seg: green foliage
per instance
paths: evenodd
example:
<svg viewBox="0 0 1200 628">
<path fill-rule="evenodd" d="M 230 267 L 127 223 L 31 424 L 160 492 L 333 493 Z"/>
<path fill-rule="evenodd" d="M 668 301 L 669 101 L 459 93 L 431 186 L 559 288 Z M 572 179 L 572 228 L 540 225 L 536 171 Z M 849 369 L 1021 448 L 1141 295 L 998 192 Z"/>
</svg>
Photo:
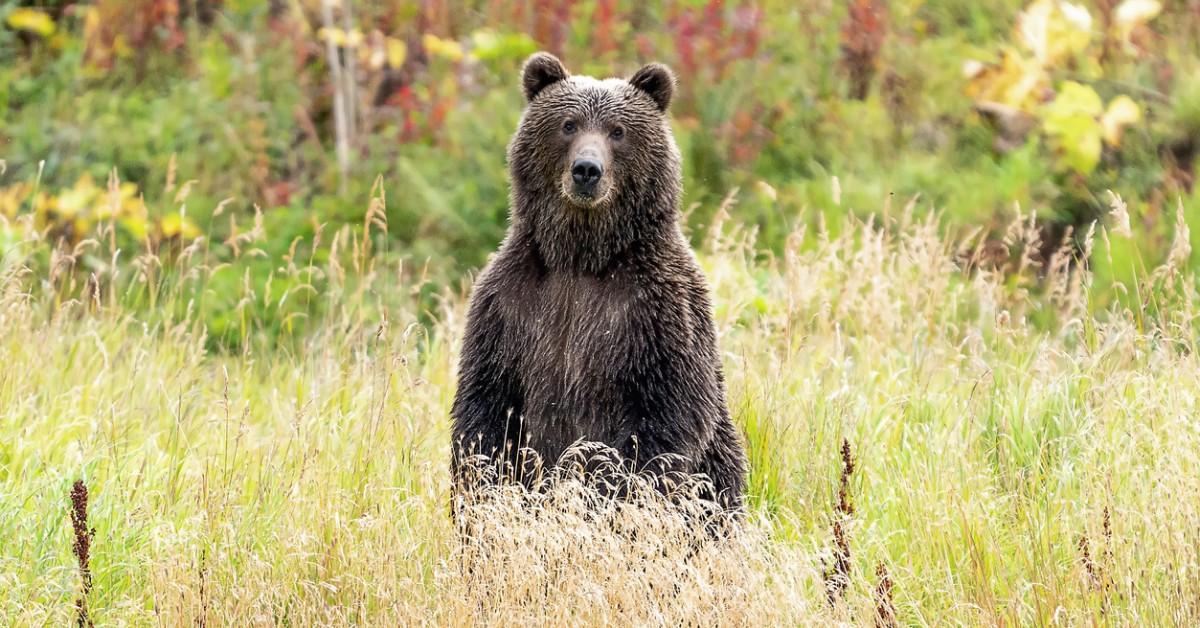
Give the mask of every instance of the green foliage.
<svg viewBox="0 0 1200 628">
<path fill-rule="evenodd" d="M 1101 128 L 1097 119 L 1102 111 L 1102 103 L 1094 90 L 1074 82 L 1067 82 L 1062 85 L 1061 91 L 1052 103 L 1046 106 L 1043 116 L 1043 129 L 1061 153 L 1063 162 L 1068 167 L 1083 174 L 1091 173 L 1101 158 Z"/>
<path fill-rule="evenodd" d="M 61 228 L 63 220 L 32 197 L 35 180 L 47 203 L 73 191 L 87 176 L 101 188 L 113 169 L 144 198 L 144 226 L 122 228 L 117 235 L 138 242 L 185 214 L 203 235 L 219 243 L 230 236 L 229 216 L 246 223 L 260 207 L 268 227 L 262 249 L 283 252 L 295 238 L 360 221 L 376 175 L 392 190 L 380 250 L 446 285 L 482 264 L 506 229 L 508 196 L 503 152 L 523 106 L 515 78 L 523 58 L 535 49 L 551 48 L 576 72 L 622 76 L 650 59 L 671 63 L 681 79 L 672 122 L 684 157 L 685 207 L 693 230 L 709 225 L 721 206 L 777 253 L 794 227 L 844 215 L 872 213 L 889 197 L 897 209 L 919 194 L 915 212 L 937 211 L 942 224 L 958 231 L 980 226 L 991 239 L 1018 205 L 1080 232 L 1108 212 L 1105 190 L 1114 189 L 1129 201 L 1138 240 L 1148 245 L 1171 227 L 1173 198 L 1191 196 L 1200 123 L 1200 83 L 1195 72 L 1197 15 L 1170 5 L 1131 0 L 1100 8 L 1050 0 L 963 2 L 904 1 L 841 3 L 686 3 L 669 9 L 635 2 L 566 0 L 552 19 L 503 2 L 461 10 L 390 1 L 356 6 L 350 21 L 324 25 L 319 2 L 280 3 L 224 2 L 210 22 L 175 0 L 100 1 L 68 10 L 0 4 L 0 55 L 15 62 L 0 65 L 0 157 L 6 161 L 0 192 L 16 199 L 10 218 L 33 214 L 39 228 Z M 346 171 L 340 172 L 330 42 L 339 66 L 354 63 L 355 134 L 349 138 Z M 101 221 L 74 223 L 72 241 L 86 239 Z M 229 299 L 212 299 L 214 318 L 230 322 Z M 254 285 L 265 286 L 271 268 L 250 264 Z M 193 180 L 183 213 L 174 197 L 182 183 Z M 854 18 L 873 31 L 856 36 Z M 226 198 L 225 216 L 212 215 Z"/>
</svg>

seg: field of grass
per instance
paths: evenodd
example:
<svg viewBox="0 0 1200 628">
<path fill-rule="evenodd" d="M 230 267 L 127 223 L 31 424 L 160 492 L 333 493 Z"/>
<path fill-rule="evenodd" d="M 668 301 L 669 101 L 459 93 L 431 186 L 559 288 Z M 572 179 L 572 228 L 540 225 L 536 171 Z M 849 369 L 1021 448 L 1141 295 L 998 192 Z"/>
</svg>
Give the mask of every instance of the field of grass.
<svg viewBox="0 0 1200 628">
<path fill-rule="evenodd" d="M 180 250 L 118 254 L 135 262 L 76 281 L 75 265 L 115 257 L 102 237 L 36 265 L 27 256 L 46 245 L 34 238 L 4 249 L 0 296 L 0 625 L 68 625 L 84 613 L 95 625 L 596 624 L 688 625 L 851 624 L 874 625 L 1195 624 L 1200 618 L 1200 373 L 1195 344 L 1200 297 L 1186 267 L 1188 232 L 1180 222 L 1164 266 L 1131 270 L 1137 281 L 1100 295 L 1068 252 L 1035 263 L 1037 227 L 1014 221 L 1000 251 L 942 237 L 936 225 L 896 203 L 868 222 L 845 222 L 833 237 L 819 230 L 793 234 L 781 254 L 759 254 L 749 234 L 720 210 L 698 253 L 713 284 L 732 413 L 744 432 L 751 459 L 749 514 L 740 532 L 711 544 L 681 514 L 650 495 L 633 504 L 596 506 L 584 487 L 567 480 L 542 497 L 502 489 L 474 511 L 479 537 L 464 546 L 449 521 L 448 419 L 466 288 L 441 288 L 437 311 L 417 311 L 422 286 L 397 280 L 414 274 L 374 262 L 363 227 L 325 235 L 307 259 L 276 258 L 275 291 L 245 286 L 239 309 L 245 330 L 253 330 L 255 306 L 281 309 L 289 299 L 332 303 L 293 340 L 248 334 L 237 352 L 208 351 L 203 327 L 191 315 L 230 266 L 210 259 L 203 238 Z M 1086 253 L 1101 261 L 1122 237 L 1118 212 L 1112 232 L 1102 226 L 1086 236 Z M 247 225 L 236 249 L 253 256 L 261 231 Z M 174 283 L 155 279 L 166 262 L 181 268 Z"/>
<path fill-rule="evenodd" d="M 1200 625 L 1200 366 L 1197 361 L 1200 249 L 1200 0 L 681 0 L 656 4 L 632 0 L 0 0 L 0 564 L 0 625 L 878 625 Z M 627 76 L 645 61 L 667 62 L 681 79 L 670 119 L 684 160 L 685 227 L 711 280 L 732 413 L 751 454 L 749 510 L 735 534 L 712 543 L 687 504 L 667 504 L 635 477 L 632 503 L 605 502 L 570 474 L 544 494 L 497 488 L 465 513 L 466 537 L 450 521 L 449 416 L 470 281 L 506 229 L 509 188 L 502 155 L 524 105 L 517 79 L 522 61 L 535 50 L 552 50 L 577 74 Z"/>
</svg>

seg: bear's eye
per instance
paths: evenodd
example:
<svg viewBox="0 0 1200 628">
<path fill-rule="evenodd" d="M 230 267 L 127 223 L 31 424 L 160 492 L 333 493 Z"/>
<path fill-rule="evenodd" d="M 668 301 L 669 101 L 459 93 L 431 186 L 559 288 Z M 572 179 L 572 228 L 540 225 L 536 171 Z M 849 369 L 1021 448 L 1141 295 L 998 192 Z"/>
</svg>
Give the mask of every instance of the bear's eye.
<svg viewBox="0 0 1200 628">
<path fill-rule="evenodd" d="M 567 134 L 573 134 L 577 129 L 577 124 L 571 120 L 567 120 L 563 125 L 563 132 Z"/>
<path fill-rule="evenodd" d="M 619 140 L 623 138 L 625 133 L 623 127 L 615 127 L 610 133 L 610 137 L 615 140 Z"/>
</svg>

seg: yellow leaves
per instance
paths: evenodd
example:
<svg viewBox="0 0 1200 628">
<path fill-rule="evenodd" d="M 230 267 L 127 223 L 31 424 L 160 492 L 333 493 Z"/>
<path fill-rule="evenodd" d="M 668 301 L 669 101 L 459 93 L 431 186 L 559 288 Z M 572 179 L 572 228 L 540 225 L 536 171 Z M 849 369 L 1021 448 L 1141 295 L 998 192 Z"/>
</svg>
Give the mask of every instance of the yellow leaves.
<svg viewBox="0 0 1200 628">
<path fill-rule="evenodd" d="M 168 238 L 172 238 L 181 237 L 188 240 L 193 239 L 201 235 L 200 230 L 182 213 L 174 212 L 162 217 L 159 225 L 162 235 Z"/>
<path fill-rule="evenodd" d="M 75 186 L 61 192 L 57 197 L 56 212 L 61 218 L 74 218 L 87 213 L 91 204 L 99 197 L 100 190 L 94 183 L 90 175 L 85 175 L 77 181 Z"/>
<path fill-rule="evenodd" d="M 1101 129 L 1098 118 L 1104 108 L 1100 98 L 1092 88 L 1072 81 L 1066 81 L 1055 100 L 1045 107 L 1043 113 L 1043 129 L 1056 148 L 1063 164 L 1082 174 L 1090 173 L 1098 163 L 1101 155 Z"/>
<path fill-rule="evenodd" d="M 386 35 L 377 29 L 365 34 L 356 28 L 348 30 L 335 27 L 322 27 L 317 32 L 318 39 L 324 43 L 331 43 L 340 48 L 356 50 L 355 56 L 367 67 L 376 72 L 385 67 L 397 69 L 403 66 L 409 55 L 408 45 L 402 39 Z M 455 40 L 428 33 L 421 38 L 421 47 L 431 56 L 443 58 L 457 64 L 470 56 L 462 44 Z M 502 39 L 498 42 L 506 45 L 512 43 L 507 39 Z"/>
<path fill-rule="evenodd" d="M 475 60 L 486 62 L 507 59 L 522 59 L 538 49 L 536 42 L 524 34 L 498 33 L 484 28 L 473 32 L 464 42 L 427 33 L 422 36 L 419 45 L 430 57 L 444 59 L 453 63 Z M 321 28 L 316 35 L 323 42 L 330 42 L 339 47 L 355 49 L 357 58 L 371 71 L 378 71 L 386 67 L 397 69 L 403 66 L 410 54 L 409 46 L 403 39 L 384 34 L 381 30 L 373 30 L 366 34 L 355 29 L 348 31 L 338 28 Z"/>
<path fill-rule="evenodd" d="M 971 60 L 964 65 L 964 74 L 968 81 L 966 92 L 978 102 L 995 103 L 1030 111 L 1040 103 L 1043 96 L 1053 88 L 1052 72 L 1081 57 L 1084 64 L 1094 63 L 1098 50 L 1091 46 L 1094 20 L 1085 6 L 1062 0 L 1034 0 L 1017 16 L 1016 39 L 1019 45 L 1002 50 L 999 63 L 985 64 Z M 1162 10 L 1159 0 L 1125 0 L 1114 11 L 1114 27 L 1123 41 L 1127 42 L 1131 32 L 1146 23 Z"/>
<path fill-rule="evenodd" d="M 73 186 L 61 191 L 55 196 L 47 194 L 35 202 L 34 209 L 40 225 L 54 233 L 69 235 L 71 240 L 76 240 L 91 229 L 95 222 L 128 216 L 141 203 L 137 186 L 131 183 L 115 184 L 111 191 L 97 185 L 90 175 L 86 174 L 79 178 Z"/>
<path fill-rule="evenodd" d="M 1085 7 L 1061 0 L 1035 0 L 1018 16 L 1017 29 L 1019 40 L 1042 66 L 1057 64 L 1086 50 L 1091 39 L 1092 17 Z"/>
<path fill-rule="evenodd" d="M 379 31 L 373 31 L 369 37 L 367 46 L 360 54 L 360 58 L 368 68 L 374 71 L 378 71 L 386 66 L 395 69 L 402 67 L 407 57 L 407 47 L 404 41 L 390 36 L 386 37 Z"/>
<path fill-rule="evenodd" d="M 1111 101 L 1101 119 L 1105 142 L 1114 147 L 1119 147 L 1124 127 L 1140 122 L 1142 118 L 1142 111 L 1140 106 L 1126 95 L 1120 95 Z"/>
<path fill-rule="evenodd" d="M 357 29 L 352 29 L 349 31 L 335 27 L 323 27 L 318 30 L 317 35 L 321 41 L 330 42 L 341 48 L 355 48 L 361 45 L 364 39 L 363 33 Z"/>
<path fill-rule="evenodd" d="M 36 9 L 28 8 L 19 8 L 12 11 L 8 16 L 6 22 L 11 29 L 30 33 L 46 39 L 55 33 L 56 26 L 52 18 L 44 12 Z"/>
<path fill-rule="evenodd" d="M 18 211 L 28 198 L 31 188 L 30 184 L 19 183 L 5 188 L 0 188 L 0 215 L 10 219 L 15 217 Z"/>
<path fill-rule="evenodd" d="M 130 37 L 138 35 L 137 30 L 142 27 L 132 27 L 137 10 L 136 5 L 131 3 L 103 2 L 84 8 L 83 40 L 85 49 L 84 60 L 84 71 L 87 76 L 97 78 L 104 76 L 118 60 L 128 59 L 136 55 L 135 45 L 131 44 Z"/>
<path fill-rule="evenodd" d="M 1101 45 L 1092 46 L 1093 18 L 1085 6 L 1064 0 L 1034 0 L 1019 14 L 1015 36 L 1018 45 L 1005 47 L 997 63 L 989 64 L 971 61 L 964 65 L 965 93 L 974 99 L 978 111 L 1004 111 L 1012 117 L 1040 120 L 1043 133 L 1059 156 L 1059 164 L 1082 174 L 1089 174 L 1099 162 L 1104 145 L 1119 148 L 1125 127 L 1142 121 L 1141 107 L 1128 96 L 1117 96 L 1105 108 L 1095 89 L 1074 81 L 1063 81 L 1056 86 L 1056 73 L 1061 69 L 1069 70 L 1072 76 L 1092 76 L 1098 68 Z M 1160 0 L 1124 0 L 1113 11 L 1112 27 L 1128 48 L 1130 34 L 1156 16 L 1162 9 Z M 1027 130 L 1010 139 L 1022 144 Z"/>
<path fill-rule="evenodd" d="M 1044 108 L 1042 114 L 1044 132 L 1053 142 L 1063 164 L 1082 174 L 1089 174 L 1100 160 L 1103 142 L 1115 148 L 1119 147 L 1123 130 L 1127 126 L 1141 120 L 1141 107 L 1127 96 L 1122 95 L 1114 98 L 1105 109 L 1098 94 L 1091 87 L 1067 80 L 1055 100 Z"/>
<path fill-rule="evenodd" d="M 1123 29 L 1131 29 L 1145 24 L 1159 14 L 1162 9 L 1162 4 L 1157 0 L 1125 0 L 1114 10 L 1114 24 Z"/>
<path fill-rule="evenodd" d="M 132 236 L 136 240 L 140 242 L 146 241 L 150 233 L 151 224 L 146 214 L 144 205 L 139 212 L 127 216 L 121 217 L 118 221 L 122 228 Z"/>
<path fill-rule="evenodd" d="M 1114 10 L 1112 23 L 1113 35 L 1129 50 L 1132 46 L 1131 42 L 1133 33 L 1138 29 L 1144 26 L 1161 12 L 1162 4 L 1157 0 L 1125 0 Z"/>
<path fill-rule="evenodd" d="M 1002 52 L 1000 62 L 994 65 L 987 65 L 977 62 L 968 62 L 964 67 L 964 74 L 969 79 L 965 92 L 977 102 L 984 103 L 996 103 L 1023 110 L 1030 110 L 1039 103 L 1042 94 L 1050 88 L 1049 76 L 1040 63 L 1035 59 L 1023 56 L 1013 49 Z"/>
<path fill-rule="evenodd" d="M 85 238 L 97 225 L 115 222 L 136 239 L 141 240 L 152 234 L 165 238 L 177 238 L 192 239 L 201 235 L 199 228 L 180 211 L 155 220 L 149 216 L 137 185 L 132 183 L 121 183 L 112 177 L 107 187 L 99 186 L 89 174 L 84 174 L 71 186 L 54 193 L 35 189 L 30 183 L 20 183 L 0 189 L 0 214 L 9 219 L 16 218 L 21 209 L 32 210 L 35 226 L 57 240 L 61 238 L 73 243 Z"/>
<path fill-rule="evenodd" d="M 408 51 L 405 42 L 397 38 L 384 35 L 380 30 L 373 30 L 368 35 L 357 29 L 346 30 L 334 27 L 322 27 L 317 32 L 317 36 L 320 41 L 330 43 L 339 48 L 352 50 L 359 61 L 372 71 L 378 71 L 385 67 L 400 68 L 407 58 Z"/>
<path fill-rule="evenodd" d="M 432 34 L 427 33 L 422 38 L 422 45 L 424 49 L 432 55 L 439 56 L 454 62 L 462 61 L 465 55 L 462 45 L 456 41 L 449 39 L 444 39 Z"/>
<path fill-rule="evenodd" d="M 964 73 L 969 80 L 966 90 L 978 103 L 994 103 L 1026 111 L 1033 110 L 1052 87 L 1050 71 L 1053 67 L 1085 52 L 1090 44 L 1092 19 L 1086 8 L 1061 0 L 1035 0 L 1018 17 L 1016 33 L 1021 48 L 1011 47 L 1002 51 L 999 63 L 986 65 L 973 60 L 964 66 Z"/>
<path fill-rule="evenodd" d="M 406 58 L 407 52 L 406 44 L 401 40 L 391 37 L 387 37 L 385 41 L 386 59 L 389 66 L 393 68 L 400 68 L 403 64 Z"/>
</svg>

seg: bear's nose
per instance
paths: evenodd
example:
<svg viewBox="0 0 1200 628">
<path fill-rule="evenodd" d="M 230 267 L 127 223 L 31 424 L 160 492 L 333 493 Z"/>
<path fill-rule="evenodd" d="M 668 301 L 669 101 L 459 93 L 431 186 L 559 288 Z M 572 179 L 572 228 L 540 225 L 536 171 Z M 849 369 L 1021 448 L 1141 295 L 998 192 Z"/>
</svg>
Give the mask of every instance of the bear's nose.
<svg viewBox="0 0 1200 628">
<path fill-rule="evenodd" d="M 571 172 L 572 178 L 577 187 L 584 189 L 590 189 L 599 181 L 603 173 L 602 165 L 599 162 L 589 158 L 578 158 L 573 161 Z"/>
</svg>

